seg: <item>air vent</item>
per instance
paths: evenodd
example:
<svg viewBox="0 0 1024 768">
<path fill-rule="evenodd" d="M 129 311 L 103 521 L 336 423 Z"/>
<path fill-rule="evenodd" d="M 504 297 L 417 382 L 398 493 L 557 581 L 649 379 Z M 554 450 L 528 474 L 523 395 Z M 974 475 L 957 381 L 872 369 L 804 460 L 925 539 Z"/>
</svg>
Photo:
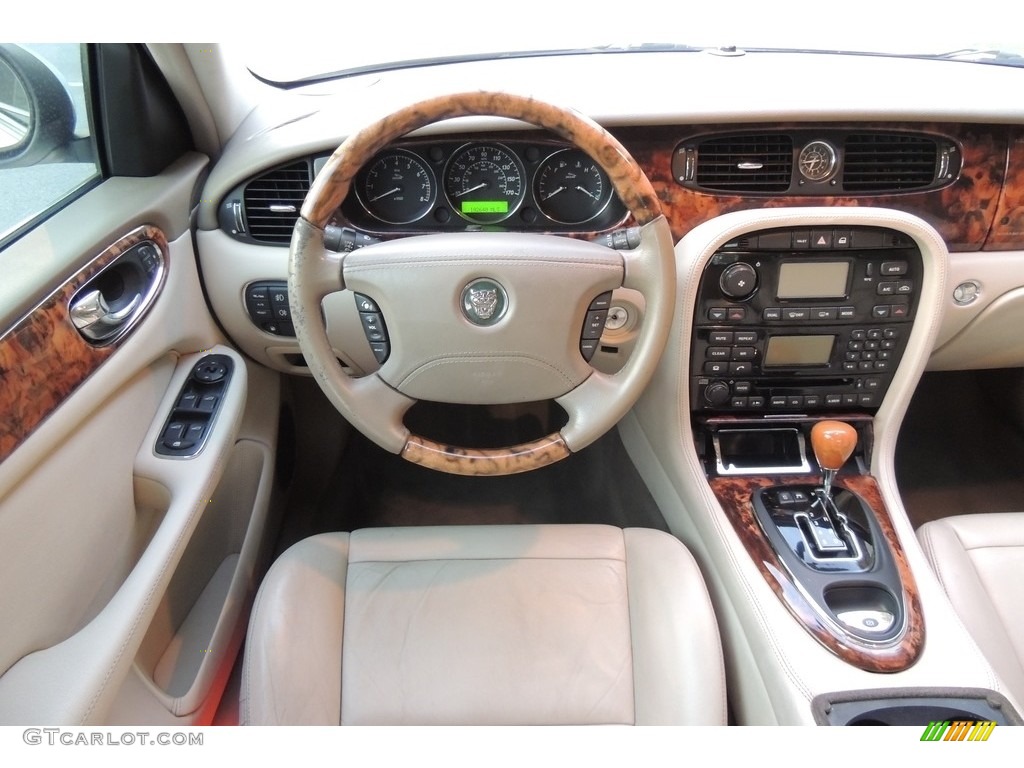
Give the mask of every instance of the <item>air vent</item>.
<svg viewBox="0 0 1024 768">
<path fill-rule="evenodd" d="M 902 191 L 929 187 L 935 182 L 938 148 L 935 141 L 927 137 L 896 134 L 850 134 L 845 141 L 845 156 L 842 182 L 844 190 L 854 192 L 869 192 Z"/>
<path fill-rule="evenodd" d="M 696 185 L 709 190 L 752 193 L 785 192 L 790 188 L 793 154 L 791 137 L 784 135 L 764 134 L 760 135 L 744 135 L 709 139 L 699 144 L 696 167 Z"/>
<path fill-rule="evenodd" d="M 246 186 L 244 195 L 246 220 L 250 236 L 256 241 L 279 244 L 290 244 L 293 229 L 303 202 L 311 186 L 309 162 L 303 161 L 276 169 L 252 181 Z"/>
</svg>

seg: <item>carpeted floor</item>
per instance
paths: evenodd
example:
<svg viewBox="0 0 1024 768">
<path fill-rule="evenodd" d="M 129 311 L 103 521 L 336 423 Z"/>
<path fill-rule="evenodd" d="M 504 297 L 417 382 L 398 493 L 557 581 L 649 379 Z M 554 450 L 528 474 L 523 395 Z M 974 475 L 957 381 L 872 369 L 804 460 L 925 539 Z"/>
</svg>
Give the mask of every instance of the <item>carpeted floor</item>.
<svg viewBox="0 0 1024 768">
<path fill-rule="evenodd" d="M 896 453 L 897 478 L 906 509 L 915 527 L 927 521 L 947 516 L 980 512 L 1024 511 L 1024 429 L 1020 416 L 1024 394 L 1022 372 L 1017 370 L 940 372 L 926 374 L 918 388 L 901 430 Z"/>
<path fill-rule="evenodd" d="M 464 477 L 448 475 L 414 465 L 381 449 L 344 424 L 311 382 L 298 381 L 291 401 L 295 426 L 293 481 L 277 549 L 278 553 L 304 537 L 320 532 L 382 526 L 470 524 L 601 523 L 622 527 L 637 526 L 667 530 L 667 525 L 614 430 L 583 451 L 549 467 L 508 477 Z M 436 439 L 450 439 L 457 444 L 471 432 L 480 443 L 509 444 L 540 435 L 558 426 L 549 420 L 557 417 L 535 407 L 495 409 L 491 412 L 477 411 L 464 420 L 449 407 L 427 406 L 415 415 L 417 430 L 432 437 L 431 426 L 450 432 Z"/>
</svg>

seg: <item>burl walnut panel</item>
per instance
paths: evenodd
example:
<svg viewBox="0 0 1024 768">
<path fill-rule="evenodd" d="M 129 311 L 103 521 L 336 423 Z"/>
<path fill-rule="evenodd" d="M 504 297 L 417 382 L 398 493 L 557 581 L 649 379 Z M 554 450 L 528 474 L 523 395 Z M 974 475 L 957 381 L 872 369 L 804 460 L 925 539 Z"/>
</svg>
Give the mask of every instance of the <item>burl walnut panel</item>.
<svg viewBox="0 0 1024 768">
<path fill-rule="evenodd" d="M 1024 248 L 1024 132 L 1018 131 L 1011 136 L 1009 143 L 1005 176 L 1002 194 L 995 212 L 993 226 L 985 245 L 985 250 L 1016 250 Z"/>
<path fill-rule="evenodd" d="M 4 460 L 112 354 L 120 342 L 96 348 L 86 342 L 72 324 L 69 314 L 69 303 L 78 290 L 124 252 L 144 241 L 153 241 L 167 259 L 167 237 L 156 227 L 144 226 L 133 231 L 110 246 L 79 272 L 68 280 L 24 318 L 0 337 L 0 461 Z"/>
<path fill-rule="evenodd" d="M 869 476 L 851 475 L 838 478 L 834 486 L 846 488 L 863 498 L 874 511 L 879 525 L 892 553 L 903 586 L 907 624 L 906 633 L 897 645 L 881 649 L 873 649 L 849 643 L 834 632 L 822 619 L 801 592 L 762 531 L 754 513 L 751 499 L 755 489 L 779 485 L 814 483 L 817 477 L 719 477 L 708 480 L 712 489 L 752 558 L 769 585 L 790 611 L 820 643 L 845 661 L 867 671 L 885 673 L 899 672 L 913 665 L 924 646 L 924 626 L 919 592 L 875 480 Z"/>
<path fill-rule="evenodd" d="M 760 131 L 774 132 L 808 127 L 799 125 L 706 125 L 679 127 L 627 128 L 615 129 L 616 134 L 647 174 L 658 196 L 675 238 L 680 238 L 697 225 L 725 213 L 754 208 L 782 208 L 800 206 L 865 206 L 891 208 L 919 216 L 936 228 L 952 251 L 980 250 L 985 242 L 995 219 L 1006 168 L 1007 138 L 1005 130 L 998 127 L 957 124 L 916 124 L 872 123 L 868 124 L 836 124 L 828 128 L 891 132 L 907 131 L 944 135 L 961 146 L 963 164 L 959 179 L 944 189 L 915 193 L 887 194 L 771 196 L 700 192 L 683 187 L 672 175 L 672 156 L 678 145 L 693 137 L 709 133 Z M 1024 187 L 1024 172 L 1018 172 L 1018 178 L 1007 196 L 1021 200 Z M 1024 230 L 1005 235 L 1018 247 L 1024 247 Z M 1017 145 L 1018 165 L 1024 161 L 1024 148 Z"/>
</svg>

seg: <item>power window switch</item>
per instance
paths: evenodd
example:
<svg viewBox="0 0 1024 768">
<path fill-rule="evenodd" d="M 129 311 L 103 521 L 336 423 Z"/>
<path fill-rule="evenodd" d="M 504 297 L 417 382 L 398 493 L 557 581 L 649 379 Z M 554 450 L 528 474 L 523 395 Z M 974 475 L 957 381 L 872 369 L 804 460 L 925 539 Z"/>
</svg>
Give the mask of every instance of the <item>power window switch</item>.
<svg viewBox="0 0 1024 768">
<path fill-rule="evenodd" d="M 179 422 L 172 422 L 166 429 L 162 438 L 162 442 L 165 447 L 174 450 L 180 450 L 190 448 L 195 443 L 190 441 L 186 436 L 186 425 Z"/>
<path fill-rule="evenodd" d="M 167 427 L 163 436 L 163 442 L 169 445 L 174 442 L 182 440 L 186 429 L 185 424 L 178 422 L 172 422 Z"/>
<path fill-rule="evenodd" d="M 198 443 L 202 440 L 205 429 L 205 425 L 198 423 L 193 423 L 188 426 L 185 435 L 185 441 L 192 445 Z"/>
<path fill-rule="evenodd" d="M 204 413 L 213 413 L 217 406 L 219 399 L 217 395 L 208 394 L 203 396 L 199 399 L 198 410 Z"/>
</svg>

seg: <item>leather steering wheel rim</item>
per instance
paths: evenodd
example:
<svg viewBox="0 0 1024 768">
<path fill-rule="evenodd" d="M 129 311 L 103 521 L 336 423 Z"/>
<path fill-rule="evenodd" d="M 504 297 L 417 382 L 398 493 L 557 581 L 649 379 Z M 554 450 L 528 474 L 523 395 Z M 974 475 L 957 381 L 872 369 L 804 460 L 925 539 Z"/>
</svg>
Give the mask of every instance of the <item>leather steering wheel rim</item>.
<svg viewBox="0 0 1024 768">
<path fill-rule="evenodd" d="M 481 91 L 439 97 L 402 108 L 350 136 L 332 155 L 316 179 L 304 203 L 292 239 L 289 261 L 289 299 L 297 338 L 314 378 L 341 414 L 376 444 L 413 462 L 438 470 L 461 475 L 507 475 L 531 470 L 553 463 L 579 450 L 613 427 L 635 402 L 653 374 L 668 335 L 673 316 L 675 285 L 674 253 L 671 234 L 650 180 L 621 144 L 598 124 L 578 113 L 530 98 L 506 93 Z M 324 246 L 324 230 L 364 164 L 392 141 L 430 123 L 461 116 L 495 116 L 515 119 L 546 129 L 573 143 L 601 166 L 641 231 L 640 244 L 632 250 L 614 252 L 623 260 L 621 285 L 641 291 L 648 306 L 634 350 L 624 367 L 614 376 L 591 371 L 584 381 L 555 400 L 567 411 L 570 420 L 560 431 L 530 442 L 496 449 L 476 449 L 442 444 L 409 432 L 401 421 L 405 411 L 416 401 L 373 373 L 357 379 L 343 372 L 328 339 L 321 313 L 321 300 L 330 293 L 345 289 L 345 254 L 331 253 Z"/>
</svg>

